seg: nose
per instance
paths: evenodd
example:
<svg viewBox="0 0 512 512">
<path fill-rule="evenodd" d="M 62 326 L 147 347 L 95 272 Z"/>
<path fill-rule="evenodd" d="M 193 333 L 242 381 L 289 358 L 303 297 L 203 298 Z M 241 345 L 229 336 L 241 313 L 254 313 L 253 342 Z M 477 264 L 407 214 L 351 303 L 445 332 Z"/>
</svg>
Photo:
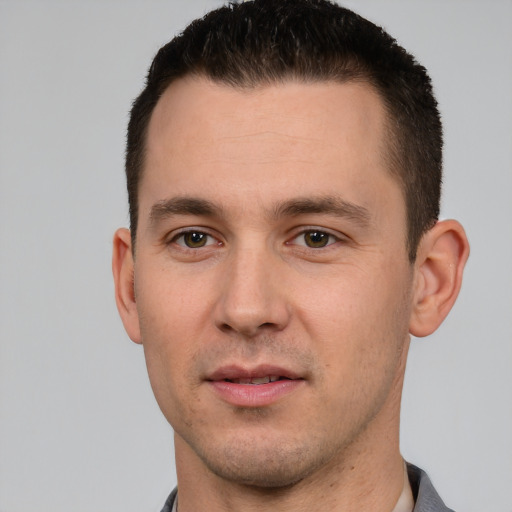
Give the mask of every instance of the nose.
<svg viewBox="0 0 512 512">
<path fill-rule="evenodd" d="M 221 331 L 237 333 L 249 338 L 257 336 L 265 332 L 269 333 L 283 330 L 289 323 L 291 310 L 284 284 L 283 274 L 278 256 L 265 251 L 247 248 L 237 251 L 227 263 L 220 288 L 215 311 L 215 319 L 216 325 Z"/>
</svg>

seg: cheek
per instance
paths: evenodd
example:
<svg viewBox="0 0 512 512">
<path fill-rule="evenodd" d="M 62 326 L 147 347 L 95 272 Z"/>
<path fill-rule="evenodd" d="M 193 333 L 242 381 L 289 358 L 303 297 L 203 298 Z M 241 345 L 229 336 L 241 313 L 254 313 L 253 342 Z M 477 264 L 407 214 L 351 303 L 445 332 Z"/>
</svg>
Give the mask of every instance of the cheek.
<svg viewBox="0 0 512 512">
<path fill-rule="evenodd" d="M 171 265 L 152 266 L 141 261 L 139 266 L 136 270 L 136 277 L 135 284 L 137 307 L 143 333 L 143 342 L 163 351 L 168 350 L 175 345 L 185 341 L 187 334 L 195 331 L 202 322 L 208 309 L 208 295 L 205 291 L 205 283 L 196 277 L 183 275 L 183 271 L 175 268 Z"/>
<path fill-rule="evenodd" d="M 166 321 L 165 325 L 158 324 L 149 317 L 145 317 L 141 324 L 144 351 L 149 379 L 156 400 L 167 421 L 173 425 L 177 425 L 181 421 L 187 423 L 193 415 L 197 400 L 194 395 L 194 383 L 190 378 L 190 363 L 193 357 L 192 348 L 183 337 L 182 334 L 170 320 Z"/>
<path fill-rule="evenodd" d="M 369 271 L 358 267 L 352 266 L 341 269 L 335 274 L 310 286 L 304 286 L 309 292 L 304 294 L 295 289 L 294 294 L 297 317 L 311 339 L 315 341 L 317 350 L 322 353 L 327 366 L 333 361 L 341 362 L 342 367 L 351 368 L 370 365 L 386 359 L 396 357 L 397 350 L 407 337 L 410 312 L 410 284 L 407 272 L 393 272 L 395 265 L 391 263 Z"/>
<path fill-rule="evenodd" d="M 193 335 L 194 319 L 198 316 L 193 308 L 194 301 L 181 294 L 177 286 L 170 284 L 171 280 L 162 279 L 163 272 L 151 279 L 146 271 L 139 281 L 145 284 L 143 289 L 136 289 L 137 304 L 142 340 L 147 367 L 151 385 L 156 398 L 165 415 L 169 415 L 165 409 L 170 409 L 176 406 L 174 396 L 179 396 L 180 388 L 184 387 L 184 375 L 188 374 L 186 366 L 192 356 L 192 347 L 189 339 Z"/>
</svg>

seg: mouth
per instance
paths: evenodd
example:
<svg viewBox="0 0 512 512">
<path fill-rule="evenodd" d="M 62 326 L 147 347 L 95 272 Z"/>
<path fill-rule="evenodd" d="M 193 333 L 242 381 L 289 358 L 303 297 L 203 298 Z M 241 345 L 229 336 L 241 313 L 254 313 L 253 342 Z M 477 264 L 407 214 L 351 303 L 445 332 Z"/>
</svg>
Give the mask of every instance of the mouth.
<svg viewBox="0 0 512 512">
<path fill-rule="evenodd" d="M 259 407 L 268 406 L 280 401 L 303 386 L 306 381 L 302 376 L 295 372 L 287 369 L 267 365 L 254 368 L 245 368 L 238 366 L 229 366 L 223 367 L 212 373 L 207 380 L 215 394 L 224 401 L 236 407 Z"/>
<path fill-rule="evenodd" d="M 255 367 L 248 367 L 236 364 L 223 366 L 214 371 L 207 376 L 206 380 L 213 382 L 218 381 L 222 381 L 235 384 L 254 385 L 258 385 L 267 384 L 283 380 L 302 380 L 302 376 L 297 372 L 287 368 L 274 365 L 259 365 Z"/>
<path fill-rule="evenodd" d="M 268 376 L 249 378 L 237 378 L 229 379 L 227 378 L 223 381 L 236 384 L 251 385 L 261 385 L 279 381 L 282 380 L 293 380 L 286 377 L 272 375 Z"/>
</svg>

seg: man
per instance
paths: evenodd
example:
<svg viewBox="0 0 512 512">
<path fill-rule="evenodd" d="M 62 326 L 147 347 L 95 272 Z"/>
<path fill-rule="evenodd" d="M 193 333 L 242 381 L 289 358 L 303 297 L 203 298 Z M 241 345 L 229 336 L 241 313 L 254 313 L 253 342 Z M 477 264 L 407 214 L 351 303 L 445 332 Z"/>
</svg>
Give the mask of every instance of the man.
<svg viewBox="0 0 512 512">
<path fill-rule="evenodd" d="M 131 230 L 121 229 L 115 234 L 113 261 L 117 305 L 130 339 L 143 344 L 150 380 L 161 410 L 174 429 L 178 492 L 172 492 L 163 511 L 304 510 L 399 512 L 447 511 L 424 472 L 403 462 L 399 449 L 400 400 L 410 335 L 427 336 L 439 326 L 456 300 L 469 247 L 462 227 L 455 221 L 438 221 L 443 132 L 427 72 L 384 31 L 349 11 L 323 0 L 257 0 L 215 10 L 162 48 L 151 65 L 145 89 L 134 103 L 129 124 L 126 161 Z"/>
</svg>

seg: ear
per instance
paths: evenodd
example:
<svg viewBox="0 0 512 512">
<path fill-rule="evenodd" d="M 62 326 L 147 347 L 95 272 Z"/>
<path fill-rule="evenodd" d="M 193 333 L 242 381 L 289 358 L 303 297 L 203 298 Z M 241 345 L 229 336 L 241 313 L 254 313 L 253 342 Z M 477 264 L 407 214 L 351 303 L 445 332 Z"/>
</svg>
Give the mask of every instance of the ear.
<svg viewBox="0 0 512 512">
<path fill-rule="evenodd" d="M 409 329 L 411 334 L 418 337 L 427 336 L 436 330 L 450 311 L 459 293 L 462 281 L 463 270 L 469 254 L 469 244 L 463 228 L 457 221 L 451 220 L 437 222 L 435 226 L 423 236 L 418 248 L 417 258 L 415 264 L 415 286 L 410 324 Z"/>
<path fill-rule="evenodd" d="M 134 265 L 131 242 L 131 235 L 129 230 L 125 228 L 121 228 L 116 231 L 113 241 L 113 250 L 112 265 L 115 287 L 115 295 L 117 307 L 126 331 L 131 340 L 137 343 L 141 343 L 140 328 L 134 290 Z"/>
</svg>

